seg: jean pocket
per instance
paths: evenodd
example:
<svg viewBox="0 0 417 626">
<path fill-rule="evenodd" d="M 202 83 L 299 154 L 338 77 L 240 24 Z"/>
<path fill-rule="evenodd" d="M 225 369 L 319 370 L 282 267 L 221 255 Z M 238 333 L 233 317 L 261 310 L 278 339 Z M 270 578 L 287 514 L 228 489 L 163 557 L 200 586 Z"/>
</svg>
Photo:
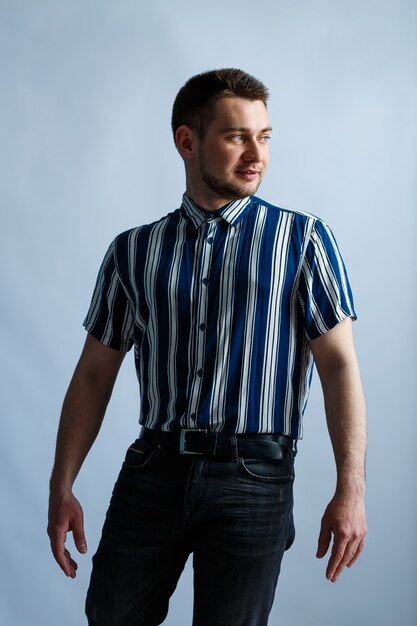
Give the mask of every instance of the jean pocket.
<svg viewBox="0 0 417 626">
<path fill-rule="evenodd" d="M 253 479 L 260 481 L 280 483 L 288 483 L 294 480 L 294 467 L 292 458 L 288 454 L 287 457 L 281 460 L 266 460 L 248 459 L 240 458 L 239 463 L 241 468 L 246 475 Z"/>
<path fill-rule="evenodd" d="M 128 449 L 126 453 L 123 465 L 123 469 L 130 470 L 139 470 L 147 466 L 159 450 L 151 444 L 138 438 Z"/>
</svg>

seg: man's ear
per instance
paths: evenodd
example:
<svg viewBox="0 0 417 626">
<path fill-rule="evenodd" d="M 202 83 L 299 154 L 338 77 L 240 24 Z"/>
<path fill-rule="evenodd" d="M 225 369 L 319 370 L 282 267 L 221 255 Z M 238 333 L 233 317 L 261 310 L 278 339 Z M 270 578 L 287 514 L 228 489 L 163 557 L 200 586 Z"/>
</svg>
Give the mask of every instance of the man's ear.
<svg viewBox="0 0 417 626">
<path fill-rule="evenodd" d="M 176 146 L 181 156 L 185 159 L 194 159 L 195 155 L 195 134 L 190 127 L 184 125 L 180 125 L 177 129 L 175 133 L 175 140 Z"/>
</svg>

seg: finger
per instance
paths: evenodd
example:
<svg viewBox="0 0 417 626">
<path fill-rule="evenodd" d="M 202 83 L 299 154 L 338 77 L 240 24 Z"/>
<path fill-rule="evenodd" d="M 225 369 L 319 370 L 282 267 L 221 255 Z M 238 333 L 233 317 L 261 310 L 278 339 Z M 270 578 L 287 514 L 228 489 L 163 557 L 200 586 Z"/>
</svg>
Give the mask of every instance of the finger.
<svg viewBox="0 0 417 626">
<path fill-rule="evenodd" d="M 341 558 L 335 570 L 331 575 L 330 579 L 332 582 L 336 582 L 345 567 L 348 567 L 351 562 L 357 559 L 361 551 L 360 545 L 362 542 L 355 538 L 348 542 L 346 544 L 343 556 Z"/>
<path fill-rule="evenodd" d="M 348 543 L 346 539 L 335 536 L 331 555 L 326 571 L 326 576 L 330 581 L 335 582 L 343 569 L 345 565 L 343 561 Z"/>
<path fill-rule="evenodd" d="M 345 567 L 351 567 L 356 561 L 359 557 L 363 549 L 365 541 L 365 537 L 363 535 L 359 537 L 355 535 L 347 542 L 345 548 L 344 553 L 331 578 L 333 582 L 335 582 Z"/>
<path fill-rule="evenodd" d="M 60 566 L 64 568 L 66 564 L 65 557 L 65 545 L 66 537 L 67 533 L 59 529 L 56 529 L 50 533 L 50 537 L 51 547 L 54 557 Z"/>
<path fill-rule="evenodd" d="M 49 528 L 48 533 L 50 537 L 51 547 L 54 557 L 60 567 L 68 577 L 75 577 L 77 566 L 76 562 L 72 559 L 69 552 L 65 547 L 67 532 L 59 528 Z"/>
<path fill-rule="evenodd" d="M 334 573 L 330 578 L 331 582 L 336 582 L 340 576 L 345 567 L 347 567 L 352 553 L 350 550 L 349 553 L 345 556 L 342 559 L 339 563 Z"/>
<path fill-rule="evenodd" d="M 78 567 L 77 563 L 73 560 L 68 550 L 64 550 L 64 556 L 65 566 L 64 571 L 68 577 L 75 578 Z"/>
<path fill-rule="evenodd" d="M 358 559 L 360 555 L 363 550 L 365 542 L 365 541 L 364 537 L 359 543 L 355 552 L 351 560 L 347 563 L 347 567 L 352 567 L 352 566 Z"/>
<path fill-rule="evenodd" d="M 318 546 L 316 554 L 317 558 L 321 558 L 325 556 L 329 547 L 331 539 L 331 527 L 324 516 L 321 523 L 321 528 L 318 540 Z"/>
<path fill-rule="evenodd" d="M 70 555 L 67 549 L 65 548 L 66 532 L 58 530 L 51 534 L 51 548 L 55 559 L 60 567 L 68 577 L 74 578 L 76 573 L 77 565 Z"/>
<path fill-rule="evenodd" d="M 87 544 L 84 531 L 83 521 L 83 517 L 82 512 L 80 514 L 76 515 L 73 519 L 71 524 L 73 533 L 74 542 L 78 551 L 84 555 L 87 551 Z"/>
<path fill-rule="evenodd" d="M 65 555 L 71 567 L 74 571 L 74 575 L 78 567 L 77 563 L 73 560 L 68 550 L 66 550 L 65 553 Z"/>
</svg>

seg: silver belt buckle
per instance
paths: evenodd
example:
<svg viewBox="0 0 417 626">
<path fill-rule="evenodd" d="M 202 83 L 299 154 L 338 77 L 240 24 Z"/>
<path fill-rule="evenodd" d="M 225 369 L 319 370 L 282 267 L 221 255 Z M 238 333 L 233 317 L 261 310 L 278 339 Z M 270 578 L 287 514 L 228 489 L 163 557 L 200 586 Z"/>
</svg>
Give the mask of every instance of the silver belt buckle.
<svg viewBox="0 0 417 626">
<path fill-rule="evenodd" d="M 196 452 L 188 451 L 185 449 L 186 441 L 186 433 L 190 432 L 194 433 L 195 432 L 201 432 L 205 433 L 209 432 L 205 429 L 182 429 L 180 432 L 180 454 L 197 454 L 201 455 L 204 453 L 200 452 Z"/>
</svg>

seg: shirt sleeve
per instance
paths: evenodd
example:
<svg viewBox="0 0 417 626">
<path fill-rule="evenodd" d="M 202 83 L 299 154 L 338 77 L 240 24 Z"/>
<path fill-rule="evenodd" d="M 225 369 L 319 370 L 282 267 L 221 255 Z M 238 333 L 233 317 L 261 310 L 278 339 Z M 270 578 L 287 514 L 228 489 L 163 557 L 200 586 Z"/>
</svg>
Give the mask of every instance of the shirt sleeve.
<svg viewBox="0 0 417 626">
<path fill-rule="evenodd" d="M 323 334 L 347 317 L 356 318 L 352 294 L 345 266 L 333 234 L 329 227 L 321 220 L 316 220 L 314 224 L 302 263 L 298 295 L 304 319 L 305 331 L 309 340 L 314 339 Z"/>
<path fill-rule="evenodd" d="M 134 336 L 134 319 L 132 307 L 122 283 L 118 272 L 115 253 L 116 248 L 115 239 L 108 249 L 101 265 L 98 275 L 89 310 L 83 324 L 87 331 L 102 343 L 107 346 L 123 352 L 129 351 L 133 344 Z"/>
</svg>

